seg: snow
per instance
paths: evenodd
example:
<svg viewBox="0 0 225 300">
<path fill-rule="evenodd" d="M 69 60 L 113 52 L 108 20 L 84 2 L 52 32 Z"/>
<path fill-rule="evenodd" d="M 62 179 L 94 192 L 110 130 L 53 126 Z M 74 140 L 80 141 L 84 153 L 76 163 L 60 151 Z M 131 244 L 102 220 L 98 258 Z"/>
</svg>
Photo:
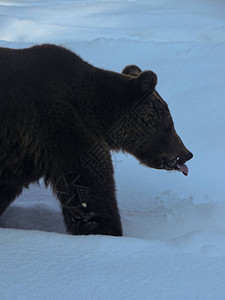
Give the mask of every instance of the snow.
<svg viewBox="0 0 225 300">
<path fill-rule="evenodd" d="M 187 177 L 177 172 L 158 171 L 141 166 L 133 157 L 126 154 L 113 154 L 118 200 L 125 237 L 120 238 L 100 236 L 67 236 L 58 203 L 53 197 L 50 189 L 45 189 L 43 184 L 30 186 L 11 206 L 0 219 L 0 299 L 161 299 L 198 299 L 225 300 L 225 198 L 224 194 L 225 104 L 224 98 L 225 90 L 224 79 L 225 59 L 225 2 L 221 0 L 212 1 L 144 0 L 131 1 L 121 0 L 46 1 L 32 0 L 0 0 L 0 46 L 22 48 L 41 43 L 55 43 L 69 48 L 94 65 L 119 72 L 128 64 L 136 64 L 143 69 L 156 71 L 158 78 L 157 90 L 169 105 L 177 131 L 188 148 L 195 156 L 188 164 L 189 173 Z"/>
<path fill-rule="evenodd" d="M 218 265 L 223 265 L 224 259 L 223 255 L 216 255 L 206 246 L 192 249 L 188 249 L 188 253 L 183 253 L 180 249 L 176 250 L 170 244 L 166 245 L 159 241 L 150 241 L 131 238 L 122 238 L 93 236 L 87 237 L 73 237 L 60 234 L 29 231 L 25 233 L 21 230 L 6 230 L 1 239 L 1 246 L 8 250 L 1 263 L 1 270 L 4 270 L 4 276 L 8 279 L 2 282 L 1 299 L 203 299 L 222 299 L 221 295 L 224 290 L 224 272 L 222 268 L 218 269 Z M 195 237 L 196 244 L 199 245 L 198 236 Z M 193 243 L 193 238 L 188 243 Z M 17 260 L 11 258 L 17 256 Z M 209 239 L 205 237 L 200 240 Z M 217 277 L 215 282 L 215 273 Z"/>
</svg>

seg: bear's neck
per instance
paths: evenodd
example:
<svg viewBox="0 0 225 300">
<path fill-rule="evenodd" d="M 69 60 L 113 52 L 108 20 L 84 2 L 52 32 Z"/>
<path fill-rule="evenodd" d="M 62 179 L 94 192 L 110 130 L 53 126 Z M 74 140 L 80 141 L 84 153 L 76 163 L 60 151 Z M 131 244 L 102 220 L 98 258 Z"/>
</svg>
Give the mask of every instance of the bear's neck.
<svg viewBox="0 0 225 300">
<path fill-rule="evenodd" d="M 85 118 L 88 124 L 90 118 L 94 119 L 98 125 L 98 133 L 107 138 L 108 135 L 121 121 L 128 113 L 129 109 L 133 104 L 135 100 L 139 96 L 136 89 L 136 79 L 129 76 L 113 72 L 101 70 L 102 69 L 93 68 L 88 74 L 85 81 L 87 85 L 85 88 L 86 92 L 85 105 L 86 109 L 83 113 L 83 121 L 85 124 Z M 109 145 L 112 149 L 116 148 L 114 144 Z"/>
</svg>

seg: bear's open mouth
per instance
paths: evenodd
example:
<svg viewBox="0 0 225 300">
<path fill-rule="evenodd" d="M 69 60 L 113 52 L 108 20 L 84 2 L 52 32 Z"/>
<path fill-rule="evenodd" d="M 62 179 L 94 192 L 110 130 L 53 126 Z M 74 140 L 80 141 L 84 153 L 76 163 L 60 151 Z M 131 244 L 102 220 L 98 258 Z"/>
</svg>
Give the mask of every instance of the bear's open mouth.
<svg viewBox="0 0 225 300">
<path fill-rule="evenodd" d="M 169 171 L 175 170 L 181 172 L 186 176 L 187 176 L 189 171 L 187 165 L 185 163 L 186 161 L 183 162 L 179 161 L 179 164 L 177 159 L 172 162 L 168 162 L 166 163 L 163 159 L 162 165 L 161 163 L 161 168 Z"/>
<path fill-rule="evenodd" d="M 169 170 L 174 170 L 182 172 L 185 176 L 187 176 L 189 171 L 188 168 L 185 163 L 181 163 L 183 164 L 178 164 L 170 166 L 168 166 L 164 169 Z"/>
</svg>

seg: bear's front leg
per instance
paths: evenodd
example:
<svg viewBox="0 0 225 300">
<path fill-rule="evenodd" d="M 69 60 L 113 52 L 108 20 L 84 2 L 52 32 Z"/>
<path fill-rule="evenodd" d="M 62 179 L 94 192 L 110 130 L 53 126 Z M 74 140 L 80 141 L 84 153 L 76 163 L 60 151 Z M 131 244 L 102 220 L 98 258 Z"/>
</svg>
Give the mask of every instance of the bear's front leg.
<svg viewBox="0 0 225 300">
<path fill-rule="evenodd" d="M 82 211 L 77 209 L 63 207 L 63 213 L 66 226 L 68 233 L 76 235 L 81 235 L 98 234 L 103 235 L 122 236 L 122 230 L 121 225 L 119 219 L 119 215 L 113 219 L 112 216 L 109 218 L 107 218 L 102 215 L 92 211 L 88 209 Z"/>
<path fill-rule="evenodd" d="M 117 236 L 122 236 L 122 228 L 115 195 L 115 185 L 113 175 L 113 170 L 110 153 L 105 151 L 100 155 L 95 152 L 97 150 L 93 148 L 83 157 L 78 169 L 77 162 L 75 163 L 73 169 L 63 170 L 56 180 L 54 180 L 53 189 L 62 206 L 62 210 L 66 227 L 68 233 L 75 235 L 82 235 L 97 234 Z M 79 169 L 81 171 L 73 171 Z"/>
</svg>

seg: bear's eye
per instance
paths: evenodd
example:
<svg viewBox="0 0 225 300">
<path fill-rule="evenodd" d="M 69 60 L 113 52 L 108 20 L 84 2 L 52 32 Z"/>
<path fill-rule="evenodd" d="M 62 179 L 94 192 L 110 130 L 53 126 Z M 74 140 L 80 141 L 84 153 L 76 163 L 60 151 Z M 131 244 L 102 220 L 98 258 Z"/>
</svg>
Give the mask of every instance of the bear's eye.
<svg viewBox="0 0 225 300">
<path fill-rule="evenodd" d="M 171 132 L 172 130 L 172 126 L 168 126 L 165 131 L 167 132 Z"/>
</svg>

